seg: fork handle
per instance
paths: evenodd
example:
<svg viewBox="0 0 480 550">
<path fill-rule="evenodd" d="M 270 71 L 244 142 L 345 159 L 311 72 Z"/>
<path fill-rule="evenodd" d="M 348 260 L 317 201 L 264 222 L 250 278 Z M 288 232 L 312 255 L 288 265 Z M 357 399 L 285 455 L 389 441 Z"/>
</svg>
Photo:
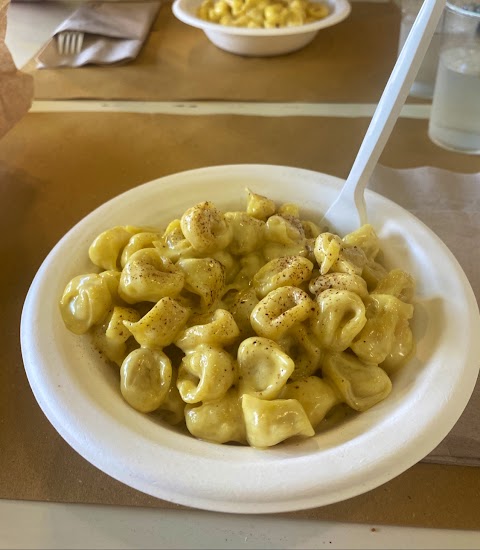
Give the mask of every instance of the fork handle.
<svg viewBox="0 0 480 550">
<path fill-rule="evenodd" d="M 354 224 L 364 224 L 367 220 L 364 192 L 374 169 L 396 122 L 441 16 L 447 0 L 425 0 L 400 53 L 371 121 L 347 179 L 337 198 L 327 211 L 325 218 L 332 218 L 333 225 L 337 225 L 335 218 L 341 219 L 343 207 L 350 210 L 350 214 L 354 216 L 356 208 L 358 219 L 354 219 L 342 221 L 343 228 L 339 228 L 342 233 L 347 233 L 355 229 Z"/>
</svg>

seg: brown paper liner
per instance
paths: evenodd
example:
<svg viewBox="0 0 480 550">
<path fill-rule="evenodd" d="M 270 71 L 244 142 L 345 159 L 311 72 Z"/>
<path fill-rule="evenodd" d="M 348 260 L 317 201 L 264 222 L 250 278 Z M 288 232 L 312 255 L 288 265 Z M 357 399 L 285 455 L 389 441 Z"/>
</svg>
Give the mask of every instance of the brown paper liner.
<svg viewBox="0 0 480 550">
<path fill-rule="evenodd" d="M 162 7 L 149 38 L 137 59 L 123 66 L 46 69 L 36 70 L 35 60 L 31 60 L 24 69 L 35 77 L 35 99 L 112 99 L 181 101 L 196 100 L 335 102 L 377 102 L 396 61 L 400 23 L 400 12 L 395 3 L 353 2 L 351 15 L 339 24 L 321 30 L 311 44 L 299 51 L 286 55 L 268 58 L 251 58 L 235 55 L 219 49 L 210 42 L 202 30 L 191 27 L 176 19 L 172 13 L 170 3 L 166 2 Z"/>
</svg>

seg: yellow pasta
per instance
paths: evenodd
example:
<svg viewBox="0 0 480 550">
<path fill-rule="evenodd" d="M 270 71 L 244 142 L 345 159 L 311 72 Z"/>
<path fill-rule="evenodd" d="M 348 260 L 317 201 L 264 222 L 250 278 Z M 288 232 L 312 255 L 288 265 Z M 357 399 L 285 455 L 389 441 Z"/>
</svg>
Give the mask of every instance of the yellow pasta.
<svg viewBox="0 0 480 550">
<path fill-rule="evenodd" d="M 187 403 L 195 403 L 206 402 L 218 399 L 225 395 L 235 381 L 236 373 L 236 368 L 234 360 L 229 353 L 220 348 L 202 344 L 186 354 L 178 371 L 177 387 L 183 400 Z"/>
<path fill-rule="evenodd" d="M 194 206 L 187 210 L 183 215 L 180 223 L 181 229 L 185 237 L 190 243 L 194 249 L 201 253 L 212 253 L 218 250 L 224 249 L 229 244 L 232 237 L 232 229 L 227 223 L 223 214 L 212 203 L 207 201 Z"/>
<path fill-rule="evenodd" d="M 89 257 L 94 264 L 106 270 L 113 270 L 117 268 L 119 263 L 121 252 L 127 244 L 135 231 L 130 230 L 127 227 L 117 226 L 103 232 L 94 240 L 89 249 Z"/>
<path fill-rule="evenodd" d="M 245 255 L 253 252 L 262 246 L 264 237 L 263 236 L 265 223 L 251 216 L 246 212 L 226 212 L 225 219 L 232 232 L 232 237 L 229 246 L 229 251 L 235 255 Z"/>
<path fill-rule="evenodd" d="M 273 446 L 291 437 L 298 436 L 312 437 L 315 432 L 304 409 L 297 399 L 282 399 L 264 400 L 245 394 L 242 397 L 242 406 L 248 443 L 252 446 L 262 448 Z"/>
<path fill-rule="evenodd" d="M 293 361 L 281 348 L 276 342 L 266 338 L 258 337 L 252 337 L 243 341 L 238 349 L 239 389 L 242 395 L 248 394 L 264 399 L 272 399 L 277 397 L 293 372 L 295 366 Z"/>
<path fill-rule="evenodd" d="M 306 0 L 203 0 L 197 12 L 198 16 L 204 20 L 224 25 L 252 28 L 276 28 L 298 26 L 320 20 L 328 16 L 330 12 L 327 3 L 313 2 Z"/>
<path fill-rule="evenodd" d="M 77 334 L 81 334 L 85 333 L 90 329 L 104 320 L 108 313 L 112 304 L 112 297 L 106 280 L 97 274 L 87 274 L 78 276 L 71 280 L 66 287 L 60 301 L 60 308 L 63 319 L 68 329 Z"/>
<path fill-rule="evenodd" d="M 272 291 L 256 305 L 251 314 L 251 322 L 255 332 L 261 336 L 277 340 L 282 337 L 292 328 L 312 316 L 315 310 L 314 303 L 306 292 L 296 287 L 290 286 L 278 288 Z"/>
<path fill-rule="evenodd" d="M 291 382 L 301 380 L 315 373 L 320 369 L 324 351 L 321 347 L 318 340 L 309 327 L 304 324 L 297 324 L 290 329 L 284 337 L 279 340 L 280 345 L 294 362 L 295 367 L 290 377 Z"/>
<path fill-rule="evenodd" d="M 132 235 L 123 250 L 121 256 L 120 261 L 122 268 L 124 267 L 131 256 L 133 254 L 137 251 L 145 248 L 154 247 L 154 242 L 158 241 L 161 237 L 160 233 L 143 231 Z"/>
<path fill-rule="evenodd" d="M 323 365 L 323 373 L 326 380 L 333 384 L 345 403 L 355 410 L 360 411 L 365 411 L 387 397 L 392 388 L 392 383 L 386 372 L 377 365 L 364 363 L 354 355 L 344 352 L 328 354 Z"/>
<path fill-rule="evenodd" d="M 169 359 L 163 352 L 154 350 L 147 348 L 140 348 L 131 352 L 125 359 L 122 364 L 120 371 L 120 386 L 121 392 L 126 401 L 134 408 L 141 412 L 151 412 L 158 409 L 167 396 L 171 382 L 172 372 L 171 364 Z"/>
<path fill-rule="evenodd" d="M 263 298 L 273 290 L 285 286 L 294 286 L 299 287 L 305 282 L 309 280 L 313 269 L 313 265 L 311 261 L 301 256 L 282 256 L 282 257 L 272 260 L 262 267 L 253 277 L 253 285 L 259 298 Z"/>
<path fill-rule="evenodd" d="M 183 295 L 184 303 L 194 311 L 203 313 L 211 310 L 217 303 L 221 297 L 225 286 L 225 269 L 220 262 L 212 258 L 188 258 L 179 260 L 176 265 L 184 275 Z"/>
<path fill-rule="evenodd" d="M 302 405 L 313 428 L 316 428 L 332 408 L 342 401 L 333 386 L 323 379 L 317 376 L 312 376 L 301 378 L 301 380 L 289 382 L 285 387 L 280 397 L 284 399 L 295 399 Z"/>
<path fill-rule="evenodd" d="M 202 344 L 206 344 L 223 347 L 233 344 L 238 337 L 240 332 L 233 316 L 229 311 L 222 309 L 217 309 L 213 313 L 209 313 L 203 316 L 198 316 L 192 319 L 193 323 L 190 327 L 184 329 L 176 338 L 175 343 L 185 354 Z"/>
<path fill-rule="evenodd" d="M 117 226 L 102 232 L 87 250 L 94 267 L 90 273 L 76 276 L 67 284 L 58 304 L 65 326 L 75 334 L 91 336 L 93 344 L 118 371 L 120 391 L 126 402 L 141 413 L 152 414 L 173 425 L 182 425 L 195 437 L 219 444 L 235 443 L 265 449 L 292 438 L 310 437 L 344 420 L 347 412 L 354 414 L 366 411 L 390 395 L 393 375 L 415 354 L 415 343 L 410 324 L 414 311 L 415 280 L 400 268 L 388 270 L 381 260 L 381 244 L 372 226 L 368 224 L 343 237 L 322 229 L 313 220 L 303 219 L 298 204 L 280 204 L 247 188 L 245 210 L 223 212 L 208 200 L 193 206 L 163 228 Z M 216 14 L 242 15 L 244 0 L 233 0 L 209 6 Z M 272 18 L 280 15 L 280 4 L 255 1 L 249 4 L 252 11 L 261 9 Z M 294 0 L 289 4 L 293 19 L 306 6 L 305 2 Z"/>
<path fill-rule="evenodd" d="M 364 327 L 367 321 L 365 313 L 365 306 L 360 296 L 348 290 L 327 289 L 320 293 L 316 299 L 317 310 L 312 319 L 312 331 L 318 339 L 319 344 L 325 349 L 333 351 L 343 351 L 352 345 L 354 339 Z"/>
<path fill-rule="evenodd" d="M 142 318 L 135 321 L 123 320 L 123 325 L 133 336 L 140 346 L 155 349 L 162 349 L 173 343 L 178 333 L 185 325 L 190 314 L 189 310 L 183 307 L 173 299 L 168 297 L 163 297 Z"/>
<path fill-rule="evenodd" d="M 118 290 L 119 295 L 126 303 L 133 304 L 146 301 L 155 303 L 163 297 L 178 295 L 184 286 L 185 277 L 181 269 L 173 264 L 169 259 L 161 256 L 155 248 L 147 248 L 136 251 L 128 260 L 121 272 Z"/>
<path fill-rule="evenodd" d="M 187 405 L 185 409 L 185 416 L 187 428 L 195 437 L 219 443 L 235 442 L 245 444 L 246 442 L 246 431 L 243 416 L 240 397 L 237 390 L 231 388 L 227 393 L 218 399 L 206 402 L 198 406 Z"/>
</svg>

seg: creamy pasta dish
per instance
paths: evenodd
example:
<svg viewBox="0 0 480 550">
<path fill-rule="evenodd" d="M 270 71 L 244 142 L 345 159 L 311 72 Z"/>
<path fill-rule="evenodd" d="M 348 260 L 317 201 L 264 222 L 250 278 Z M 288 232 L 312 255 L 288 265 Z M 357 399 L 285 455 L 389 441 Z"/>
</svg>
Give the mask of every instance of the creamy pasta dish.
<svg viewBox="0 0 480 550">
<path fill-rule="evenodd" d="M 120 393 L 128 404 L 139 412 L 159 415 L 169 424 L 185 426 L 194 437 L 218 443 L 237 443 L 265 449 L 293 437 L 310 437 L 346 414 L 366 411 L 387 397 L 392 389 L 391 375 L 410 359 L 415 349 L 410 323 L 413 315 L 414 278 L 401 269 L 388 270 L 382 265 L 379 239 L 371 225 L 365 225 L 342 238 L 303 218 L 296 204 L 276 204 L 273 200 L 248 190 L 245 210 L 221 211 L 210 200 L 194 205 L 164 228 L 125 226 L 112 227 L 96 237 L 88 251 L 93 271 L 73 278 L 66 286 L 59 305 L 65 326 L 76 335 L 86 334 L 118 372 Z"/>
<path fill-rule="evenodd" d="M 329 15 L 329 9 L 326 3 L 317 2 L 306 0 L 203 0 L 197 12 L 198 17 L 206 21 L 223 25 L 252 28 L 276 28 L 297 26 L 316 21 L 324 18 Z"/>
</svg>

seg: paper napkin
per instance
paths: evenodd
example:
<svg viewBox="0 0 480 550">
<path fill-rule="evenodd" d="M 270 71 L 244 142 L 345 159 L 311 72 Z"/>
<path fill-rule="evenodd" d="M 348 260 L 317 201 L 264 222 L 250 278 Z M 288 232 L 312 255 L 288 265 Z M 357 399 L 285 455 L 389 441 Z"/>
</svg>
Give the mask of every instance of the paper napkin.
<svg viewBox="0 0 480 550">
<path fill-rule="evenodd" d="M 49 42 L 42 49 L 36 57 L 37 68 L 78 67 L 89 64 L 104 65 L 127 62 L 135 59 L 142 47 L 161 5 L 161 1 L 150 1 L 148 2 L 94 2 L 81 5 L 68 19 L 58 26 Z M 57 35 L 64 31 L 80 31 L 85 33 L 82 50 L 78 54 L 68 55 L 59 53 L 57 42 Z"/>
</svg>

